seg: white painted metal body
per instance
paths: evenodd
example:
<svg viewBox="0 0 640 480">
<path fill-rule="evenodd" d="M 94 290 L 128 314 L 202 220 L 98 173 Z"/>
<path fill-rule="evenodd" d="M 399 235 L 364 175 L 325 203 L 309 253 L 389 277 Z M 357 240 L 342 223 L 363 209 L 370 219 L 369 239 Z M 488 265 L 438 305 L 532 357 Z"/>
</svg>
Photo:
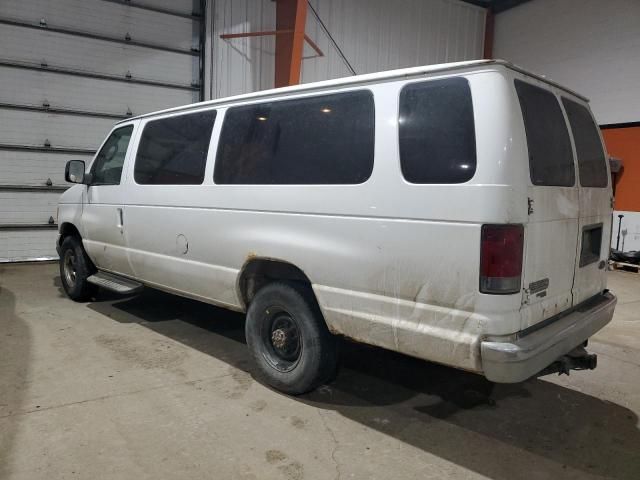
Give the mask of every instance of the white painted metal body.
<svg viewBox="0 0 640 480">
<path fill-rule="evenodd" d="M 577 268 L 578 233 L 584 223 L 602 222 L 607 233 L 611 222 L 610 189 L 535 187 L 530 182 L 525 129 L 512 80 L 526 76 L 501 62 L 468 62 L 401 70 L 234 97 L 139 117 L 119 124 L 135 126 L 119 186 L 75 186 L 61 197 L 58 222 L 77 226 L 89 255 L 99 269 L 120 274 L 168 291 L 237 310 L 245 310 L 237 280 L 245 264 L 255 258 L 275 259 L 295 265 L 309 277 L 329 329 L 357 340 L 434 361 L 477 372 L 483 371 L 479 345 L 488 338 L 508 337 L 573 306 L 605 289 L 605 272 L 595 264 L 582 269 Z M 372 176 L 360 185 L 214 185 L 213 174 L 218 139 L 228 106 L 359 89 L 372 91 L 375 101 L 375 161 Z M 461 184 L 419 185 L 407 183 L 401 174 L 398 150 L 398 101 L 400 89 L 408 83 L 452 76 L 464 76 L 469 82 L 473 99 L 478 170 L 470 181 Z M 217 110 L 203 185 L 137 185 L 133 177 L 134 159 L 141 131 L 149 120 L 207 108 Z M 525 225 L 525 257 L 522 292 L 510 295 L 487 295 L 479 292 L 481 225 L 514 223 Z M 550 279 L 546 297 L 528 295 L 527 284 L 546 277 Z M 585 99 L 527 75 L 526 80 L 585 104 Z M 178 236 L 187 238 L 188 250 L 185 255 Z M 534 198 L 534 214 L 528 212 L 528 198 Z M 123 226 L 119 225 L 117 208 L 123 208 Z"/>
</svg>

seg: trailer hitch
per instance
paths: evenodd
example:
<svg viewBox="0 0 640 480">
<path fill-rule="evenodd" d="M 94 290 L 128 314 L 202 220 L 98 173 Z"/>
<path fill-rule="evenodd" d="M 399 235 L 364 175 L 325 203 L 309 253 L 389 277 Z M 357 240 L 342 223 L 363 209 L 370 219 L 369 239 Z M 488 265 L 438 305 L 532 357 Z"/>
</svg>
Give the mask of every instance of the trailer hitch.
<svg viewBox="0 0 640 480">
<path fill-rule="evenodd" d="M 567 354 L 560 357 L 554 362 L 540 372 L 537 376 L 542 376 L 554 373 L 569 375 L 571 370 L 592 370 L 596 368 L 597 364 L 597 355 L 588 353 L 583 346 L 579 346 Z"/>
</svg>

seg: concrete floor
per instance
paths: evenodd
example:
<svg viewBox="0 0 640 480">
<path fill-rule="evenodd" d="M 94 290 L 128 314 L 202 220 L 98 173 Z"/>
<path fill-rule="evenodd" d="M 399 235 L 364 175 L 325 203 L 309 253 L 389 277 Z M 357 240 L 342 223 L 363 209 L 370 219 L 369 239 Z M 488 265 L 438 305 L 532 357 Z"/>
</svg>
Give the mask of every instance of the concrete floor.
<svg viewBox="0 0 640 480">
<path fill-rule="evenodd" d="M 0 266 L 0 479 L 179 479 L 319 479 L 490 478 L 498 480 L 576 478 L 640 479 L 640 274 L 611 272 L 609 285 L 621 299 L 613 322 L 591 341 L 591 350 L 599 354 L 599 367 L 594 372 L 575 372 L 569 377 L 551 376 L 517 385 L 491 385 L 480 377 L 360 345 L 345 344 L 344 367 L 334 383 L 304 397 L 290 398 L 254 382 L 243 339 L 243 316 L 151 290 L 129 300 L 103 296 L 95 303 L 77 304 L 67 299 L 61 291 L 56 264 Z"/>
</svg>

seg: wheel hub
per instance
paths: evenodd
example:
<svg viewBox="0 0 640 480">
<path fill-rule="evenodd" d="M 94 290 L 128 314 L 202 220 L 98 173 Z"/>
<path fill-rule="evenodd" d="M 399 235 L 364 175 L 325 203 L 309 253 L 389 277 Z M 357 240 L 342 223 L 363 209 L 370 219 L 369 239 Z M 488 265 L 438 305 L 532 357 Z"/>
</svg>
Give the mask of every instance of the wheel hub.
<svg viewBox="0 0 640 480">
<path fill-rule="evenodd" d="M 268 350 L 267 359 L 275 368 L 281 371 L 288 371 L 296 365 L 299 359 L 302 346 L 302 342 L 297 323 L 293 317 L 287 312 L 278 308 L 277 310 L 271 313 L 266 321 L 263 337 L 268 344 Z"/>
<path fill-rule="evenodd" d="M 288 341 L 287 333 L 283 328 L 278 328 L 272 332 L 271 339 L 273 346 L 279 349 L 283 349 L 286 345 Z"/>
<path fill-rule="evenodd" d="M 75 256 L 72 251 L 68 250 L 65 254 L 64 259 L 64 271 L 65 279 L 68 285 L 73 288 L 75 284 L 77 275 L 76 270 L 76 261 Z"/>
</svg>

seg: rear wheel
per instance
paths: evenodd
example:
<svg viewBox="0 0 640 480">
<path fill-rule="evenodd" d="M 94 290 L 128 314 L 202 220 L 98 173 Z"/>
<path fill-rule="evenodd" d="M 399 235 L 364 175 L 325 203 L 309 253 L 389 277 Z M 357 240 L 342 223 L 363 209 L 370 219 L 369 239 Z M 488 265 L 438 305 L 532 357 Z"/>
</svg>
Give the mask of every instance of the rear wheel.
<svg viewBox="0 0 640 480">
<path fill-rule="evenodd" d="M 248 346 L 263 380 L 274 388 L 293 395 L 305 393 L 330 380 L 337 370 L 337 356 L 336 339 L 328 330 L 310 287 L 277 282 L 268 285 L 259 290 L 249 306 L 245 329 Z"/>
<path fill-rule="evenodd" d="M 74 301 L 85 301 L 91 298 L 97 290 L 96 286 L 87 282 L 86 279 L 93 274 L 93 267 L 83 247 L 80 238 L 73 236 L 69 236 L 63 240 L 60 251 L 60 275 L 63 287 L 67 295 Z"/>
</svg>

